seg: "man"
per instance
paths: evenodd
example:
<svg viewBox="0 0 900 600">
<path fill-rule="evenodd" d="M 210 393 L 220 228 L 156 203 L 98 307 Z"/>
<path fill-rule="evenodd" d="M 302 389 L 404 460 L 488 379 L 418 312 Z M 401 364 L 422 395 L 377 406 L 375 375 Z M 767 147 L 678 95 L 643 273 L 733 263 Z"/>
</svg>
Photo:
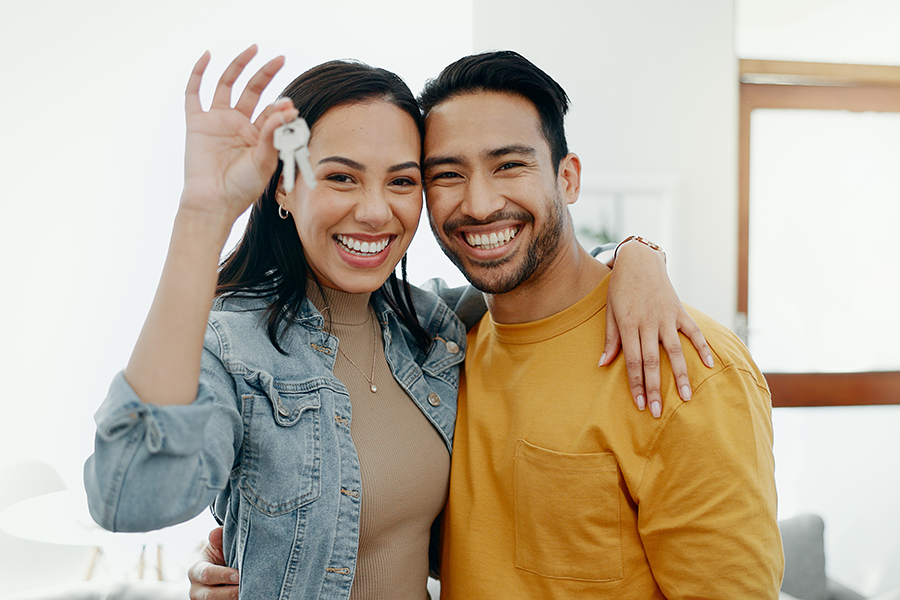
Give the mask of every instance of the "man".
<svg viewBox="0 0 900 600">
<path fill-rule="evenodd" d="M 692 311 L 716 357 L 714 369 L 705 369 L 697 356 L 686 357 L 694 393 L 692 403 L 664 401 L 678 396 L 675 380 L 662 368 L 663 415 L 650 420 L 620 400 L 629 395 L 623 357 L 601 371 L 571 358 L 589 350 L 591 341 L 603 337 L 609 268 L 594 259 L 577 243 L 567 206 L 578 199 L 581 170 L 579 158 L 567 150 L 563 122 L 568 100 L 559 84 L 513 51 L 463 57 L 427 85 L 420 99 L 426 118 L 423 170 L 431 225 L 445 252 L 485 294 L 490 313 L 469 334 L 469 348 L 459 402 L 449 500 L 445 509 L 441 598 L 777 598 L 784 564 L 777 525 L 769 393 L 763 377 L 736 336 L 705 316 Z"/>
<path fill-rule="evenodd" d="M 769 394 L 764 380 L 739 341 L 720 325 L 693 310 L 716 356 L 714 368 L 705 368 L 697 356 L 685 356 L 694 391 L 692 403 L 675 402 L 681 384 L 663 367 L 661 418 L 651 419 L 629 406 L 625 358 L 620 356 L 605 369 L 572 358 L 590 353 L 606 332 L 606 296 L 610 270 L 577 244 L 567 206 L 578 198 L 581 170 L 579 158 L 567 150 L 563 121 L 569 101 L 560 85 L 515 52 L 496 52 L 462 58 L 426 86 L 421 98 L 426 117 L 423 171 L 432 228 L 444 250 L 484 295 L 490 312 L 470 333 L 464 381 L 461 385 L 449 497 L 443 521 L 442 596 L 451 600 L 481 598 L 777 598 L 784 563 L 777 526 Z"/>
</svg>

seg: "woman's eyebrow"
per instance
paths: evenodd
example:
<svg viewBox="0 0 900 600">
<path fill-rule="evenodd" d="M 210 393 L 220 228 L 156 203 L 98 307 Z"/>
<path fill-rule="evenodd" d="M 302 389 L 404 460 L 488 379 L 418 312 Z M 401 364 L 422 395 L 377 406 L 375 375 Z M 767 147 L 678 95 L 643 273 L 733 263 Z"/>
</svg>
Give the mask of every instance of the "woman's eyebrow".
<svg viewBox="0 0 900 600">
<path fill-rule="evenodd" d="M 420 169 L 418 162 L 413 161 L 406 162 L 391 166 L 388 170 L 389 173 L 392 173 L 409 169 Z"/>
<path fill-rule="evenodd" d="M 366 166 L 351 159 L 345 157 L 339 156 L 331 156 L 321 159 L 317 164 L 319 165 L 330 162 L 335 162 L 349 167 L 353 169 L 361 171 L 366 171 Z"/>
</svg>

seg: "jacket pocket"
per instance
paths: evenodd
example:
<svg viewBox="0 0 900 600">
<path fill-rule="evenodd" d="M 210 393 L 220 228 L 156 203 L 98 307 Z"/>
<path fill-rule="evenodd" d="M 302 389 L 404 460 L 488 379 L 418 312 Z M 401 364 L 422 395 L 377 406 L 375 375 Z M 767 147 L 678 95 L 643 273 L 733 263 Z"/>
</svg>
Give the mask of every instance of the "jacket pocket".
<svg viewBox="0 0 900 600">
<path fill-rule="evenodd" d="M 278 382 L 265 373 L 257 373 L 247 381 L 255 388 L 253 392 L 242 395 L 242 413 L 244 430 L 238 486 L 243 496 L 260 511 L 271 516 L 287 513 L 316 499 L 320 496 L 321 444 L 320 417 L 321 399 L 319 389 Z"/>
<path fill-rule="evenodd" d="M 614 455 L 609 453 L 575 454 L 557 452 L 533 445 L 524 440 L 517 440 L 514 464 L 514 494 L 516 553 L 516 567 L 549 578 L 600 582 L 624 578 L 620 523 L 618 468 Z"/>
</svg>

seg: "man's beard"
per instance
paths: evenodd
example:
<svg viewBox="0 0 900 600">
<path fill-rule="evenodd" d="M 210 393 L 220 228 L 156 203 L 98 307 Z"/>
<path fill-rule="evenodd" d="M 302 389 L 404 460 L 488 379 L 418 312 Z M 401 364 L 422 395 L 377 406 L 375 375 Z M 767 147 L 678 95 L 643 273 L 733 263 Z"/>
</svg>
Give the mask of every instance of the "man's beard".
<svg viewBox="0 0 900 600">
<path fill-rule="evenodd" d="M 525 251 L 524 260 L 510 272 L 504 272 L 504 265 L 517 259 L 518 253 L 495 260 L 477 262 L 477 267 L 471 272 L 467 270 L 466 256 L 451 249 L 438 232 L 435 223 L 429 219 L 433 233 L 445 254 L 462 272 L 471 285 L 480 291 L 491 294 L 502 294 L 512 291 L 544 269 L 560 249 L 560 244 L 566 224 L 566 211 L 558 195 L 549 202 L 550 207 L 545 225 Z M 528 213 L 513 213 L 507 212 L 494 214 L 484 222 L 465 217 L 452 222 L 446 222 L 443 227 L 446 237 L 451 238 L 455 230 L 463 226 L 483 225 L 504 220 L 517 220 L 534 225 L 534 216 Z M 489 270 L 489 274 L 482 274 L 482 270 Z"/>
</svg>

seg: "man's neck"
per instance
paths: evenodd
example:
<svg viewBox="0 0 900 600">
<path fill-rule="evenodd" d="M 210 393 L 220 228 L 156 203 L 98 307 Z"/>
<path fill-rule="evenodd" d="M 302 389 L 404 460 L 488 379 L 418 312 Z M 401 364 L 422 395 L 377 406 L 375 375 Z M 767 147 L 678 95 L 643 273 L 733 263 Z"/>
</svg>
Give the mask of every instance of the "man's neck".
<svg viewBox="0 0 900 600">
<path fill-rule="evenodd" d="M 485 299 L 492 318 L 495 322 L 509 324 L 530 322 L 549 317 L 562 311 L 576 303 L 587 295 L 606 277 L 610 270 L 607 266 L 593 258 L 572 236 L 563 245 L 560 252 L 543 269 L 511 291 L 503 294 L 485 294 Z"/>
</svg>

